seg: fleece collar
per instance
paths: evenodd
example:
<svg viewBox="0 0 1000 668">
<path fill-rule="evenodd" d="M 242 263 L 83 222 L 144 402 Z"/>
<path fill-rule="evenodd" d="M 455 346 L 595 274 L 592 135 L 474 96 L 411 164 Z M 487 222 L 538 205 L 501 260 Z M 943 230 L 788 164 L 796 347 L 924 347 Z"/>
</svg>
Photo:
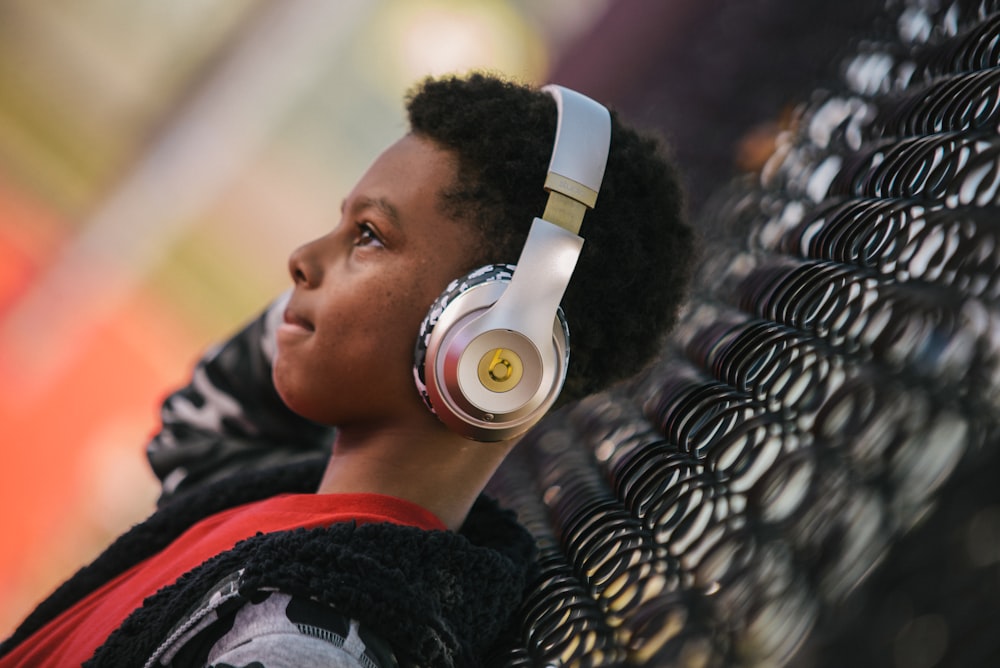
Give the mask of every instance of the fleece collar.
<svg viewBox="0 0 1000 668">
<path fill-rule="evenodd" d="M 340 524 L 327 528 L 262 534 L 239 543 L 233 549 L 212 558 L 150 598 L 113 633 L 88 664 L 92 666 L 141 666 L 170 632 L 214 585 L 241 569 L 240 594 L 276 589 L 295 595 L 308 596 L 347 612 L 391 642 L 403 661 L 436 666 L 469 666 L 497 641 L 521 597 L 534 552 L 532 539 L 509 512 L 499 510 L 493 502 L 483 498 L 476 503 L 460 533 L 382 524 Z M 239 476 L 178 498 L 118 540 L 98 560 L 80 572 L 35 611 L 6 645 L 12 646 L 94 588 L 163 547 L 195 521 L 229 507 L 282 493 L 312 491 L 319 480 L 325 462 L 318 460 L 275 471 Z"/>
</svg>

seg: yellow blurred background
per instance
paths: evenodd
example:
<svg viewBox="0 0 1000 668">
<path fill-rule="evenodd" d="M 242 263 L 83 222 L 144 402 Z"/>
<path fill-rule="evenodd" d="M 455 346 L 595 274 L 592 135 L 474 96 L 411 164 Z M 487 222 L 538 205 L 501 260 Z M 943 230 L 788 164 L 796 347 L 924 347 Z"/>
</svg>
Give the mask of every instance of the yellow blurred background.
<svg viewBox="0 0 1000 668">
<path fill-rule="evenodd" d="M 210 343 L 232 331 L 287 285 L 285 258 L 295 246 L 322 233 L 336 221 L 339 201 L 370 161 L 405 129 L 401 97 L 413 81 L 428 75 L 483 67 L 541 84 L 560 48 L 601 19 L 609 0 L 477 0 L 286 0 L 267 2 L 220 0 L 1 0 L 0 5 L 0 528 L 0 637 L 5 636 L 36 603 L 118 534 L 151 512 L 158 489 L 145 464 L 144 445 L 158 425 L 158 401 L 185 379 L 193 362 Z"/>
</svg>

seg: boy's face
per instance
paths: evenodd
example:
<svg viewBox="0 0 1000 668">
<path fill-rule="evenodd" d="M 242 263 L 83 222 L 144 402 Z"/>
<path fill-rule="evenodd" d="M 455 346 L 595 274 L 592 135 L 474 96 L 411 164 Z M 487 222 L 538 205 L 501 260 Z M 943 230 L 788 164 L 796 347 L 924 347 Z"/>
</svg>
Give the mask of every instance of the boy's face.
<svg viewBox="0 0 1000 668">
<path fill-rule="evenodd" d="M 452 155 L 426 140 L 409 134 L 379 156 L 343 202 L 341 220 L 329 233 L 295 250 L 288 261 L 295 287 L 277 335 L 278 352 L 273 373 L 275 386 L 286 404 L 299 414 L 318 422 L 345 427 L 403 427 L 407 420 L 434 420 L 419 398 L 412 379 L 413 351 L 420 323 L 431 304 L 450 281 L 468 271 L 476 241 L 469 226 L 446 217 L 438 209 L 440 191 L 454 182 L 457 172 Z"/>
</svg>

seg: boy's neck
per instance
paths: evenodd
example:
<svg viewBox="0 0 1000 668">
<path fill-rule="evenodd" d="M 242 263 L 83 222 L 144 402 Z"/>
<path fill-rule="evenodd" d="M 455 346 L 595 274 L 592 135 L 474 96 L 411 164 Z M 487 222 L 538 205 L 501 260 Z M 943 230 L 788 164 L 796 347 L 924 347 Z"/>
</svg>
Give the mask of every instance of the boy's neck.
<svg viewBox="0 0 1000 668">
<path fill-rule="evenodd" d="M 328 465 L 317 492 L 326 494 L 339 493 L 376 493 L 400 498 L 420 506 L 438 517 L 448 529 L 458 530 L 478 497 L 515 442 L 479 443 L 451 433 L 435 424 L 429 429 L 414 428 L 344 429 L 339 430 Z"/>
</svg>

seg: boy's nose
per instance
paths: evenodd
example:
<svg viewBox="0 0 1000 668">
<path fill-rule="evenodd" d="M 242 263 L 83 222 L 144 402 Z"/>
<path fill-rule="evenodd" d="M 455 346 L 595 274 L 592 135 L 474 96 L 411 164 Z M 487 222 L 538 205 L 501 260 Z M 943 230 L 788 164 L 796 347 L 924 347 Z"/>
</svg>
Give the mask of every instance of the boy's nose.
<svg viewBox="0 0 1000 668">
<path fill-rule="evenodd" d="M 319 282 L 321 271 L 318 265 L 314 260 L 310 249 L 313 244 L 309 243 L 295 249 L 289 256 L 288 265 L 290 276 L 295 284 L 305 287 L 315 287 Z"/>
</svg>

